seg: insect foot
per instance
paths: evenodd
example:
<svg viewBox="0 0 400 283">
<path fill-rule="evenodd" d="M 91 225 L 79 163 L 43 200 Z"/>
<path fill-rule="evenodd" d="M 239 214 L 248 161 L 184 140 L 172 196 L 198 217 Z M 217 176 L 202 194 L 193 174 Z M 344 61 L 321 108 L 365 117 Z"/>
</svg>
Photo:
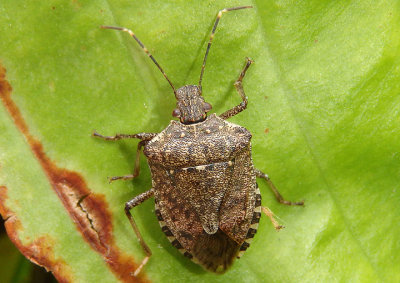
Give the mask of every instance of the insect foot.
<svg viewBox="0 0 400 283">
<path fill-rule="evenodd" d="M 257 231 L 262 211 L 269 217 L 276 230 L 284 228 L 276 222 L 271 211 L 261 205 L 261 194 L 256 181 L 257 176 L 265 179 L 279 202 L 289 205 L 303 205 L 303 202 L 292 202 L 284 200 L 267 175 L 258 170 L 254 169 L 251 154 L 251 134 L 246 128 L 226 121 L 247 108 L 248 101 L 244 91 L 242 82 L 253 61 L 247 57 L 246 63 L 234 85 L 242 100 L 241 103 L 218 116 L 214 113 L 206 115 L 213 107 L 204 100 L 201 85 L 208 55 L 219 21 L 225 12 L 252 8 L 250 5 L 223 9 L 218 12 L 212 29 L 201 69 L 198 85 L 187 85 L 176 89 L 154 57 L 131 30 L 120 27 L 102 26 L 102 28 L 122 31 L 128 33 L 140 46 L 160 71 L 171 87 L 176 99 L 176 107 L 171 114 L 180 120 L 172 120 L 167 127 L 159 133 L 119 134 L 112 136 L 103 136 L 94 131 L 93 136 L 110 141 L 116 141 L 127 138 L 135 138 L 139 140 L 133 174 L 120 177 L 112 177 L 110 181 L 136 178 L 140 171 L 140 156 L 143 151 L 150 168 L 152 179 L 152 188 L 140 194 L 125 204 L 125 213 L 146 255 L 133 274 L 137 276 L 149 261 L 152 252 L 144 240 L 130 211 L 153 196 L 155 201 L 155 213 L 161 229 L 173 246 L 179 250 L 182 254 L 207 270 L 218 273 L 223 273 L 231 266 L 236 258 L 240 258 L 246 251 Z"/>
</svg>

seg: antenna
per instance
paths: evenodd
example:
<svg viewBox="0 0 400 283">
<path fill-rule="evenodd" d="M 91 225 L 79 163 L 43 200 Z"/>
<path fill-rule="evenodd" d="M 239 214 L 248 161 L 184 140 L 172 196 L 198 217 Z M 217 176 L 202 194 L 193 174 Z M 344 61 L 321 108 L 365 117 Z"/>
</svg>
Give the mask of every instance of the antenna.
<svg viewBox="0 0 400 283">
<path fill-rule="evenodd" d="M 254 8 L 251 6 L 241 6 L 239 7 L 226 8 L 219 11 L 216 18 L 210 37 L 205 55 L 202 66 L 199 82 L 199 86 L 201 90 L 201 87 L 202 79 L 205 68 L 206 62 L 212 41 L 214 37 L 214 35 L 220 19 L 221 18 L 223 13 L 235 10 L 237 10 L 249 8 Z"/>
<path fill-rule="evenodd" d="M 144 51 L 151 59 L 162 73 L 163 75 L 171 86 L 173 90 L 175 95 L 176 95 L 176 90 L 172 83 L 169 79 L 166 74 L 158 63 L 141 41 L 140 41 L 132 31 L 128 29 L 123 27 L 105 26 L 101 26 L 102 29 L 111 29 L 123 31 L 129 33 L 136 41 Z"/>
</svg>

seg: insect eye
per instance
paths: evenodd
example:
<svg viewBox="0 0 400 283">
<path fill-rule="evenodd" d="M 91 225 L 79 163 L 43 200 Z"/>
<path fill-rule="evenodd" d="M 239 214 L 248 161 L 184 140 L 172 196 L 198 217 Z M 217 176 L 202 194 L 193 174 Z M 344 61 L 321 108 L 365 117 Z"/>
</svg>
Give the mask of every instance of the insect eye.
<svg viewBox="0 0 400 283">
<path fill-rule="evenodd" d="M 172 113 L 172 116 L 175 117 L 179 118 L 181 114 L 179 110 L 180 109 L 175 108 Z"/>
<path fill-rule="evenodd" d="M 212 105 L 206 102 L 203 104 L 203 105 L 205 112 L 207 112 L 211 110 L 212 109 Z"/>
</svg>

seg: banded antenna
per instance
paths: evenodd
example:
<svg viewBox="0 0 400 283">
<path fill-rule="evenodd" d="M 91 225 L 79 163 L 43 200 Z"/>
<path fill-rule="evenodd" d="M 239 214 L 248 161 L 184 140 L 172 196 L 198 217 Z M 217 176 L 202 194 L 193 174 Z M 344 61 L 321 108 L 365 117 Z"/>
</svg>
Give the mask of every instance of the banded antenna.
<svg viewBox="0 0 400 283">
<path fill-rule="evenodd" d="M 207 47 L 205 55 L 202 66 L 199 82 L 199 86 L 201 90 L 201 88 L 202 78 L 204 73 L 206 62 L 212 41 L 214 37 L 215 32 L 221 17 L 222 17 L 223 13 L 235 10 L 237 10 L 249 8 L 254 8 L 251 6 L 242 6 L 238 7 L 226 8 L 219 11 L 216 18 L 210 37 Z"/>
<path fill-rule="evenodd" d="M 174 93 L 176 97 L 176 90 L 172 83 L 169 79 L 166 74 L 162 68 L 149 51 L 144 45 L 136 36 L 132 31 L 128 29 L 123 27 L 105 26 L 101 26 L 101 28 L 106 29 L 111 29 L 123 31 L 129 33 L 136 41 L 144 51 L 151 59 L 155 64 L 161 72 L 172 88 L 174 92 Z"/>
</svg>

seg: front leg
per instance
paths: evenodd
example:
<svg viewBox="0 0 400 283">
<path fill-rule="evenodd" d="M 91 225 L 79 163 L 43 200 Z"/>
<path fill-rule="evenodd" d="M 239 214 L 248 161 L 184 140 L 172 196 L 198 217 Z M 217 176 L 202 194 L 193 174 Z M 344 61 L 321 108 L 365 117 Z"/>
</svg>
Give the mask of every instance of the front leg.
<svg viewBox="0 0 400 283">
<path fill-rule="evenodd" d="M 139 139 L 143 141 L 149 141 L 157 135 L 159 133 L 147 133 L 129 134 L 117 134 L 114 136 L 104 136 L 95 132 L 93 132 L 93 136 L 107 140 L 111 140 L 114 141 L 122 139 L 131 138 L 135 138 Z"/>
<path fill-rule="evenodd" d="M 114 136 L 105 136 L 101 135 L 94 131 L 93 136 L 107 140 L 111 140 L 113 141 L 122 139 L 127 138 L 137 138 L 141 140 L 138 144 L 135 163 L 134 168 L 133 174 L 122 176 L 109 177 L 109 181 L 110 183 L 116 180 L 129 180 L 134 178 L 138 176 L 140 172 L 140 155 L 144 145 L 152 139 L 158 134 L 156 133 L 149 133 L 127 134 L 117 134 Z"/>
<path fill-rule="evenodd" d="M 242 101 L 240 104 L 229 110 L 228 110 L 219 116 L 219 117 L 223 119 L 227 119 L 241 112 L 247 108 L 248 101 L 246 96 L 245 95 L 242 83 L 242 81 L 245 75 L 247 70 L 249 67 L 254 61 L 248 58 L 246 58 L 247 62 L 244 68 L 241 72 L 238 79 L 234 84 L 235 87 L 242 99 Z"/>
</svg>

